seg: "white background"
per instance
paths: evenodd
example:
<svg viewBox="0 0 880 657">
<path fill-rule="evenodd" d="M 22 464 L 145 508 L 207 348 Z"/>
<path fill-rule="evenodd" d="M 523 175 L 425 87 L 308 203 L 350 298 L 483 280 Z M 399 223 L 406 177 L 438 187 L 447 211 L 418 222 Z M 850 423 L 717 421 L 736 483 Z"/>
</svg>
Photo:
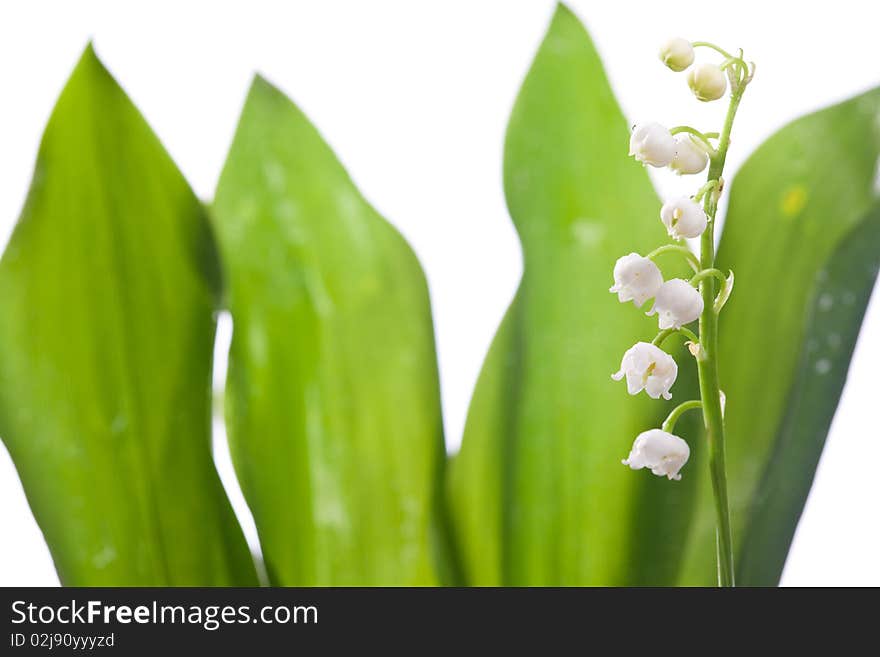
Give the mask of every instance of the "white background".
<svg viewBox="0 0 880 657">
<path fill-rule="evenodd" d="M 427 271 L 434 305 L 448 444 L 457 449 L 468 403 L 483 356 L 521 273 L 518 245 L 504 206 L 500 172 L 504 129 L 516 93 L 555 7 L 550 0 L 215 2 L 31 2 L 3 2 L 0 19 L 0 244 L 5 244 L 26 193 L 41 132 L 59 92 L 88 39 L 94 38 L 98 54 L 142 110 L 200 196 L 210 199 L 252 74 L 258 69 L 291 96 L 317 124 L 371 202 L 409 238 Z M 878 10 L 872 3 L 837 0 L 829 14 L 819 3 L 730 0 L 726 2 L 616 2 L 584 0 L 570 3 L 593 34 L 625 111 L 631 119 L 694 124 L 708 130 L 721 124 L 722 104 L 697 104 L 682 80 L 656 61 L 656 47 L 667 35 L 714 41 L 727 48 L 743 47 L 759 69 L 739 115 L 729 160 L 732 172 L 765 137 L 796 116 L 880 84 L 880 66 L 876 54 Z M 876 407 L 880 302 L 874 293 L 846 388 L 782 581 L 785 585 L 880 584 L 880 530 L 878 524 L 880 433 L 871 419 Z M 7 453 L 0 447 L 0 585 L 50 585 L 58 582 Z M 221 426 L 216 426 L 220 469 L 252 544 L 256 534 L 227 462 Z M 219 341 L 217 381 L 222 382 L 230 327 L 224 318 Z M 662 171 L 654 177 L 662 195 L 682 189 L 680 182 Z"/>
</svg>

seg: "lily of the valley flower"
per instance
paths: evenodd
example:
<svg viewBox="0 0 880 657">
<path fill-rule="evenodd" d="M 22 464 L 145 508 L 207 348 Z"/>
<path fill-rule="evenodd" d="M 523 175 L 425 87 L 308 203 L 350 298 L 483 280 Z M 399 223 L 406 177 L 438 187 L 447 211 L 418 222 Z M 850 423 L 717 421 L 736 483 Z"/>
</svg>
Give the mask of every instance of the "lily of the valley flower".
<svg viewBox="0 0 880 657">
<path fill-rule="evenodd" d="M 675 155 L 675 141 L 669 130 L 657 123 L 646 123 L 635 126 L 631 136 L 629 154 L 644 164 L 656 167 L 665 167 L 671 163 Z"/>
<path fill-rule="evenodd" d="M 678 473 L 688 460 L 690 453 L 689 445 L 681 438 L 673 434 L 657 429 L 652 429 L 640 434 L 636 439 L 628 457 L 621 462 L 634 470 L 649 468 L 654 475 L 665 476 L 670 480 L 680 480 L 682 476 Z"/>
<path fill-rule="evenodd" d="M 677 364 L 671 356 L 654 344 L 643 342 L 639 342 L 624 353 L 619 372 L 612 375 L 613 380 L 620 381 L 625 375 L 629 394 L 635 395 L 644 389 L 650 398 L 656 399 L 662 396 L 665 400 L 671 399 L 670 389 L 677 377 Z"/>
<path fill-rule="evenodd" d="M 668 201 L 662 206 L 660 214 L 661 220 L 666 227 L 669 236 L 675 239 L 692 238 L 697 237 L 705 231 L 708 221 L 707 215 L 699 204 L 689 197 L 679 197 Z"/>
<path fill-rule="evenodd" d="M 676 152 L 668 168 L 681 175 L 701 173 L 706 167 L 709 160 L 709 156 L 705 145 L 698 141 L 693 135 L 686 133 L 681 133 L 674 136 Z"/>
<path fill-rule="evenodd" d="M 687 76 L 688 84 L 698 100 L 706 102 L 719 99 L 724 95 L 727 87 L 727 79 L 721 68 L 716 65 L 709 63 L 700 63 L 689 70 Z"/>
<path fill-rule="evenodd" d="M 692 46 L 690 42 L 680 37 L 675 37 L 668 40 L 660 49 L 659 56 L 665 65 L 672 70 L 678 72 L 685 70 L 693 63 L 695 54 Z"/>
<path fill-rule="evenodd" d="M 609 291 L 617 294 L 620 302 L 633 301 L 636 307 L 640 307 L 647 299 L 654 297 L 663 283 L 662 274 L 654 262 L 636 253 L 631 253 L 618 259 L 613 269 L 614 284 Z"/>
<path fill-rule="evenodd" d="M 654 305 L 647 315 L 658 314 L 659 326 L 661 330 L 669 328 L 677 329 L 699 318 L 703 310 L 703 301 L 699 291 L 683 279 L 676 278 L 664 282 L 656 293 Z"/>
</svg>

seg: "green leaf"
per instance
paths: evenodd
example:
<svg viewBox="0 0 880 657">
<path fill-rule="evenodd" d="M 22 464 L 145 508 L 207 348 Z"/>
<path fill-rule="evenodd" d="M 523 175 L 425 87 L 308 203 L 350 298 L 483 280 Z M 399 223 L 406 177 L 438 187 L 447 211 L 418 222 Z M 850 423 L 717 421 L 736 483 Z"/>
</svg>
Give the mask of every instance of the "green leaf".
<svg viewBox="0 0 880 657">
<path fill-rule="evenodd" d="M 456 537 L 468 583 L 482 585 L 571 585 L 645 583 L 671 583 L 676 577 L 679 554 L 673 549 L 684 540 L 695 478 L 690 470 L 682 482 L 668 483 L 621 465 L 638 433 L 658 424 L 670 405 L 645 398 L 628 396 L 623 386 L 610 381 L 624 351 L 637 341 L 652 339 L 657 322 L 607 292 L 616 258 L 633 250 L 644 254 L 666 240 L 659 217 L 660 203 L 643 168 L 626 155 L 630 129 L 613 95 L 596 52 L 584 28 L 567 8 L 560 5 L 517 99 L 506 135 L 504 178 L 508 206 L 522 242 L 525 269 L 520 287 L 490 350 L 472 400 L 460 454 L 454 460 L 449 487 Z"/>
<path fill-rule="evenodd" d="M 737 547 L 738 583 L 745 585 L 776 585 L 838 401 L 877 267 L 878 233 L 874 184 L 880 147 L 880 90 L 876 90 L 800 119 L 780 130 L 752 155 L 735 178 L 718 257 L 719 268 L 735 270 L 737 286 L 720 320 L 720 377 L 726 396 L 727 450 L 734 540 Z M 710 487 L 705 462 L 695 466 L 701 474 L 700 499 L 682 582 L 709 585 L 714 581 L 714 525 Z"/>
<path fill-rule="evenodd" d="M 441 546 L 438 484 L 444 460 L 438 377 L 430 306 L 425 278 L 415 256 L 401 236 L 364 200 L 337 159 L 305 116 L 283 94 L 259 77 L 253 83 L 217 191 L 213 212 L 226 274 L 228 301 L 234 325 L 227 385 L 227 420 L 235 468 L 256 522 L 271 583 L 286 585 L 409 585 L 437 583 Z"/>
<path fill-rule="evenodd" d="M 62 93 L 44 134 L 28 199 L 0 266 L 0 432 L 20 475 L 32 509 L 50 548 L 63 585 L 249 585 L 257 582 L 251 557 L 215 470 L 210 447 L 210 390 L 217 274 L 207 220 L 197 199 L 149 127 L 88 47 Z"/>
<path fill-rule="evenodd" d="M 785 416 L 777 434 L 770 460 L 762 476 L 748 520 L 740 551 L 739 575 L 744 584 L 771 585 L 778 582 L 796 525 L 811 485 L 820 454 L 842 390 L 863 317 L 880 267 L 880 205 L 876 207 L 850 232 L 818 274 L 807 317 L 805 338 L 802 342 L 792 389 L 787 399 Z"/>
</svg>

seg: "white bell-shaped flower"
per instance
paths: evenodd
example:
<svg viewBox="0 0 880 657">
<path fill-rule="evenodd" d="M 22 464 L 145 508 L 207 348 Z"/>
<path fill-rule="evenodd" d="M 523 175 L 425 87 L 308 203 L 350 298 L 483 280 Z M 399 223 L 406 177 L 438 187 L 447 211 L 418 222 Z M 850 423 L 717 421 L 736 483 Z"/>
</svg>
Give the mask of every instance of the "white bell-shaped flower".
<svg viewBox="0 0 880 657">
<path fill-rule="evenodd" d="M 619 371 L 611 376 L 619 382 L 625 375 L 629 394 L 635 395 L 644 389 L 649 397 L 656 399 L 662 396 L 665 400 L 671 399 L 670 389 L 677 377 L 677 364 L 671 356 L 654 344 L 643 342 L 638 342 L 624 354 Z"/>
<path fill-rule="evenodd" d="M 638 124 L 634 129 L 630 141 L 630 149 L 629 154 L 642 163 L 656 167 L 663 167 L 669 165 L 675 155 L 675 142 L 669 130 L 657 123 Z"/>
<path fill-rule="evenodd" d="M 709 63 L 700 63 L 689 70 L 687 76 L 688 85 L 698 100 L 706 102 L 719 99 L 724 95 L 727 87 L 727 79 L 724 72 L 719 66 Z"/>
<path fill-rule="evenodd" d="M 655 296 L 654 305 L 647 315 L 658 314 L 660 329 L 672 328 L 677 329 L 699 318 L 704 306 L 702 298 L 698 290 L 684 280 L 676 278 L 665 282 L 661 285 Z"/>
<path fill-rule="evenodd" d="M 680 37 L 674 37 L 664 43 L 659 52 L 659 57 L 667 67 L 674 71 L 679 72 L 685 70 L 693 63 L 695 55 L 694 50 L 690 42 Z"/>
<path fill-rule="evenodd" d="M 697 237 L 705 231 L 708 223 L 708 218 L 702 207 L 690 197 L 679 197 L 667 201 L 661 208 L 660 217 L 667 230 L 669 236 L 675 239 L 692 238 Z"/>
<path fill-rule="evenodd" d="M 640 434 L 635 441 L 628 457 L 621 462 L 634 470 L 649 468 L 653 474 L 677 481 L 681 479 L 679 472 L 689 458 L 690 454 L 689 446 L 682 438 L 659 429 L 651 429 Z"/>
<path fill-rule="evenodd" d="M 674 136 L 676 152 L 669 166 L 669 168 L 680 175 L 695 174 L 702 172 L 706 167 L 709 160 L 709 156 L 705 145 L 692 135 L 687 133 L 681 133 Z"/>
<path fill-rule="evenodd" d="M 631 253 L 618 259 L 613 269 L 614 284 L 609 291 L 617 294 L 620 302 L 633 301 L 636 307 L 640 307 L 647 299 L 654 297 L 663 282 L 662 274 L 654 262 L 636 253 Z"/>
</svg>

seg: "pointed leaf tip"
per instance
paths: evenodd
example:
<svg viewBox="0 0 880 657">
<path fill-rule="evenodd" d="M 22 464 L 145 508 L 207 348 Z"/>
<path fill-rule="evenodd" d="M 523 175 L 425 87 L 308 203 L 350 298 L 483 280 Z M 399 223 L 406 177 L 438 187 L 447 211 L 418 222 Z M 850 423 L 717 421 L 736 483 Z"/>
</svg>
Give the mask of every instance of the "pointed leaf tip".
<svg viewBox="0 0 880 657">
<path fill-rule="evenodd" d="M 318 131 L 289 98 L 261 76 L 255 75 L 216 193 L 212 215 L 225 266 L 235 332 L 230 353 L 226 412 L 230 448 L 244 495 L 253 509 L 271 582 L 285 585 L 436 584 L 441 570 L 435 567 L 433 499 L 443 451 L 438 384 L 429 301 L 424 277 L 412 252 L 399 235 L 368 205 Z"/>
<path fill-rule="evenodd" d="M 29 504 L 49 545 L 62 585 L 253 585 L 258 583 L 248 548 L 215 470 L 210 453 L 210 372 L 214 334 L 213 301 L 203 275 L 210 250 L 203 208 L 139 112 L 98 59 L 90 42 L 85 48 L 56 105 L 43 136 L 28 199 L 0 265 L 0 433 L 18 470 Z"/>
</svg>

